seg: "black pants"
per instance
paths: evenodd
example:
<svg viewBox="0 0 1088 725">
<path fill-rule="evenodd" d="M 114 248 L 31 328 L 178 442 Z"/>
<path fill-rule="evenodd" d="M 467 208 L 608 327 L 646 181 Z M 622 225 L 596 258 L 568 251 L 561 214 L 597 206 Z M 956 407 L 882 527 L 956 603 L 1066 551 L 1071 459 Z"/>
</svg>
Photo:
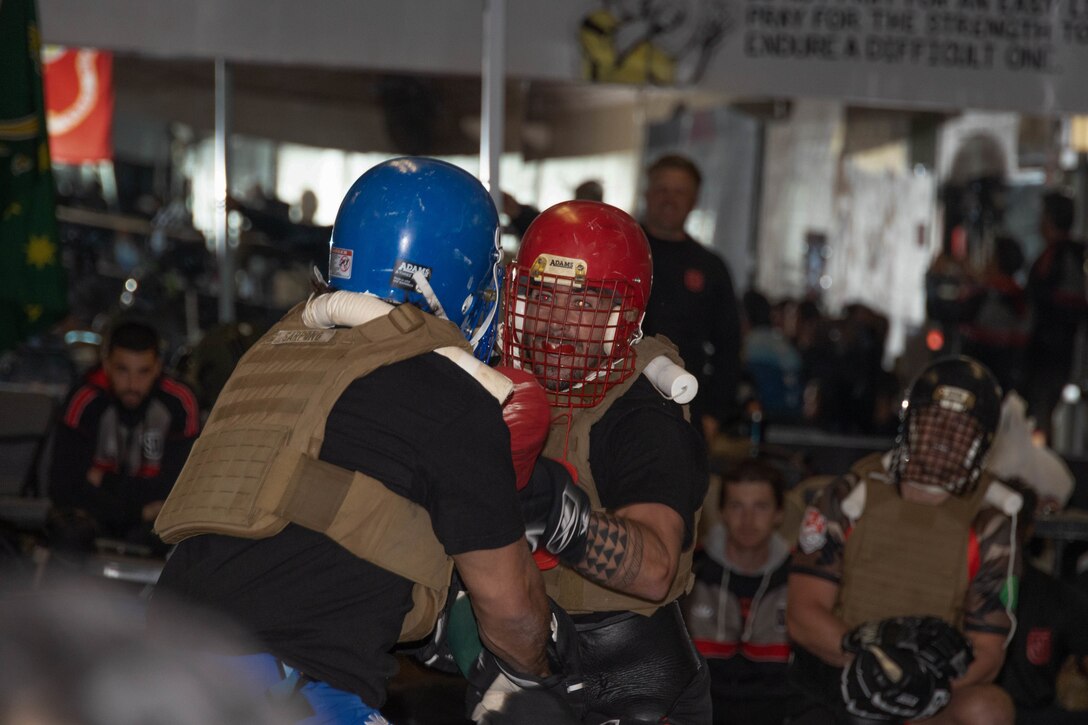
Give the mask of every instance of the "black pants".
<svg viewBox="0 0 1088 725">
<path fill-rule="evenodd" d="M 645 723 L 669 723 L 675 725 L 711 725 L 712 717 L 708 667 L 692 644 L 677 604 L 673 602 L 649 617 L 627 613 L 601 623 L 576 623 L 579 634 L 579 650 L 591 715 L 583 721 L 590 725 L 609 721 L 624 725 L 641 725 Z"/>
</svg>

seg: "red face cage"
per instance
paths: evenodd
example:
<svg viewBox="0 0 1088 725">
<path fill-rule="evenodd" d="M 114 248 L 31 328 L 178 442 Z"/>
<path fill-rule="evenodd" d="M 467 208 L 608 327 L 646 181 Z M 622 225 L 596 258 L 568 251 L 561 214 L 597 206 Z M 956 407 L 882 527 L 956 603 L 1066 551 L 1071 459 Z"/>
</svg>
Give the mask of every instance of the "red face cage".
<svg viewBox="0 0 1088 725">
<path fill-rule="evenodd" d="M 532 373 L 543 385 L 553 406 L 570 407 L 590 407 L 599 403 L 611 387 L 629 378 L 634 371 L 634 356 L 630 345 L 641 336 L 641 314 L 635 302 L 635 289 L 623 280 L 588 280 L 577 268 L 558 274 L 547 274 L 535 260 L 531 268 L 511 264 L 506 280 L 504 306 L 503 352 L 505 363 Z"/>
</svg>

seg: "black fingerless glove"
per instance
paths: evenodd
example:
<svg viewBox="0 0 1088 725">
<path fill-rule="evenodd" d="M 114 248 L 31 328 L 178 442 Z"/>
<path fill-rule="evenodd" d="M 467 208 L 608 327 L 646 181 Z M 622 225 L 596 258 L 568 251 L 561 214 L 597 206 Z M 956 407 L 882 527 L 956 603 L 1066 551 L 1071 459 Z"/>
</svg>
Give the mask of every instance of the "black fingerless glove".
<svg viewBox="0 0 1088 725">
<path fill-rule="evenodd" d="M 569 470 L 562 463 L 542 456 L 538 460 L 527 485 L 518 493 L 526 528 L 526 535 L 533 552 L 543 549 L 559 557 L 564 563 L 573 564 L 579 562 L 584 557 L 587 543 L 587 535 L 591 506 L 588 495 L 576 484 Z"/>
</svg>

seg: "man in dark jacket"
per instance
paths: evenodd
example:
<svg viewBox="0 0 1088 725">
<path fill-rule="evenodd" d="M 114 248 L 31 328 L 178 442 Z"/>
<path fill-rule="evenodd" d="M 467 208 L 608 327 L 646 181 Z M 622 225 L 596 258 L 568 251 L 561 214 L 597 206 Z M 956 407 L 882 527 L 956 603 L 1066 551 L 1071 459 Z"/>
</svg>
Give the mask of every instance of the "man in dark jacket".
<svg viewBox="0 0 1088 725">
<path fill-rule="evenodd" d="M 200 430 L 199 410 L 193 393 L 184 385 L 163 373 L 158 332 L 146 324 L 130 321 L 119 324 L 109 334 L 102 363 L 69 396 L 54 435 L 49 493 L 60 519 L 67 522 L 58 526 L 58 536 L 73 535 L 78 521 L 94 525 L 82 528 L 87 533 L 154 546 L 162 545 L 151 532 L 151 525 L 175 482 Z"/>
</svg>

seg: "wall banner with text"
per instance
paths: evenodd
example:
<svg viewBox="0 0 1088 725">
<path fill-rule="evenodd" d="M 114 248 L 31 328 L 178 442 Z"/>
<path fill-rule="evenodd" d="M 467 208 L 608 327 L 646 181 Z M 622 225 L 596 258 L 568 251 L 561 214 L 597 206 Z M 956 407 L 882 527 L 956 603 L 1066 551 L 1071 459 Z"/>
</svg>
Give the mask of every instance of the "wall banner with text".
<svg viewBox="0 0 1088 725">
<path fill-rule="evenodd" d="M 831 97 L 848 101 L 942 108 L 988 108 L 1040 113 L 1088 111 L 1088 0 L 662 0 L 655 3 L 630 4 L 630 12 L 616 12 L 614 3 L 605 3 L 586 16 L 580 31 L 584 78 L 666 85 L 695 85 L 743 95 Z"/>
</svg>

